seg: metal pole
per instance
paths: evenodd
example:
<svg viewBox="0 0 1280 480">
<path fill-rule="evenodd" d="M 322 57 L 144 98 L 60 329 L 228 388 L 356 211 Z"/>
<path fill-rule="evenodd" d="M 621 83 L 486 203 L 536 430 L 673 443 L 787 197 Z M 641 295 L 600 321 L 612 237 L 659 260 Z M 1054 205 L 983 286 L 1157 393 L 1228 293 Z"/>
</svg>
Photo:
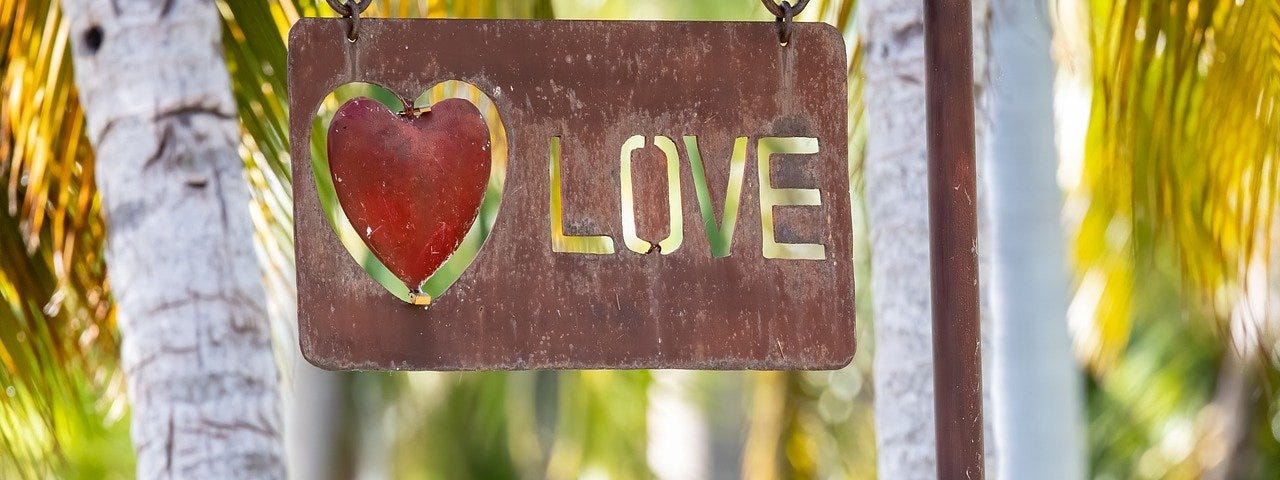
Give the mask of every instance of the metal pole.
<svg viewBox="0 0 1280 480">
<path fill-rule="evenodd" d="M 974 102 L 973 94 L 971 12 L 970 0 L 925 0 L 925 28 L 929 186 L 932 282 L 933 343 L 938 473 L 940 479 L 984 479 L 984 462 L 977 256 Z"/>
</svg>

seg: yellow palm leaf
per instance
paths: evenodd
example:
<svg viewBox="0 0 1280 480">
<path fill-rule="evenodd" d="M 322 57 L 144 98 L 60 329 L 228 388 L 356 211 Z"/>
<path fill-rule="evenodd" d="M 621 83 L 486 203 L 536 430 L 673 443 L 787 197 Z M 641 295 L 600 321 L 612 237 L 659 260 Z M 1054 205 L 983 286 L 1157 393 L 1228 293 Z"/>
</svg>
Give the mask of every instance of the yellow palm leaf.
<svg viewBox="0 0 1280 480">
<path fill-rule="evenodd" d="M 71 77 L 68 30 L 55 1 L 0 0 L 0 73 L 0 187 L 0 301 L 0 394 L 6 398 L 0 402 L 0 476 L 50 476 L 61 467 L 65 448 L 101 431 L 103 423 L 118 420 L 124 408 L 116 362 L 117 339 L 102 255 L 103 222 L 93 176 L 93 155 L 84 133 L 84 118 Z"/>
<path fill-rule="evenodd" d="M 1136 279 L 1172 269 L 1193 314 L 1240 320 L 1256 319 L 1261 315 L 1251 298 L 1264 293 L 1248 288 L 1250 275 L 1262 274 L 1274 282 L 1276 271 L 1267 272 L 1280 176 L 1278 131 L 1280 86 L 1280 3 L 1273 0 L 1233 2 L 1130 0 L 1096 0 L 1091 3 L 1094 96 L 1079 195 L 1090 203 L 1076 239 L 1075 255 L 1095 319 L 1093 331 L 1081 336 L 1094 367 L 1105 371 L 1128 344 Z M 1280 315 L 1273 305 L 1270 316 Z M 1171 257 L 1175 265 L 1162 264 Z"/>
</svg>

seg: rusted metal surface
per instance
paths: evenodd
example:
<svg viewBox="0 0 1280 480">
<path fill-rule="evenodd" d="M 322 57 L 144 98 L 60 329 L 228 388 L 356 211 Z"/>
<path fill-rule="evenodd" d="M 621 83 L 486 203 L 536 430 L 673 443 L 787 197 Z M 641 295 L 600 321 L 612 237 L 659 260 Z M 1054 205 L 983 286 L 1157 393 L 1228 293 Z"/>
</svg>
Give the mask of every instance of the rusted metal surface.
<svg viewBox="0 0 1280 480">
<path fill-rule="evenodd" d="M 982 409 L 982 380 L 977 252 L 974 103 L 972 64 L 971 9 L 970 0 L 925 0 L 925 16 L 929 145 L 928 152 L 929 173 L 935 401 L 939 479 L 981 479 L 984 475 L 984 451 Z"/>
<path fill-rule="evenodd" d="M 362 19 L 358 41 L 349 42 L 341 19 L 302 19 L 291 30 L 289 49 L 290 119 L 297 251 L 300 343 L 307 360 L 323 368 L 412 370 L 590 368 L 812 369 L 843 367 L 854 355 L 853 252 L 847 147 L 847 77 L 844 42 L 834 27 L 796 22 L 789 46 L 780 46 L 774 23 L 406 20 Z M 509 140 L 508 164 L 500 208 L 488 239 L 463 276 L 426 309 L 401 302 L 370 278 L 344 248 L 327 221 L 318 198 L 310 153 L 312 119 L 324 97 L 341 85 L 357 81 L 379 84 L 407 99 L 438 83 L 451 79 L 469 82 L 490 96 L 501 115 Z M 824 261 L 764 258 L 756 147 L 758 137 L 816 137 L 818 154 L 772 156 L 772 188 L 819 188 L 821 205 L 772 208 L 779 242 L 823 244 Z M 653 136 L 668 136 L 677 144 L 684 238 L 675 252 L 634 253 L 623 244 L 619 149 L 632 135 L 645 135 L 647 145 L 632 157 L 638 236 L 655 242 L 668 234 L 667 173 L 663 154 L 654 146 Z M 729 257 L 713 258 L 699 209 L 685 136 L 697 136 L 713 209 L 720 223 L 736 137 L 750 137 L 738 216 Z M 617 250 L 611 255 L 556 253 L 550 241 L 549 146 L 552 137 L 561 137 L 565 234 L 611 236 Z"/>
</svg>

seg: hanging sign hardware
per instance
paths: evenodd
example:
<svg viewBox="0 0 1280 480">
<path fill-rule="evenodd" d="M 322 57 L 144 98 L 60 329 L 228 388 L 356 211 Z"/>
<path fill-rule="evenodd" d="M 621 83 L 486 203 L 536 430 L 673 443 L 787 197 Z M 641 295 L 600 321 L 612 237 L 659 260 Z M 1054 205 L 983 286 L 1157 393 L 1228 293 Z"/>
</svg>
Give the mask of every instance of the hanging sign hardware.
<svg viewBox="0 0 1280 480">
<path fill-rule="evenodd" d="M 354 42 L 358 37 L 358 29 L 360 16 L 371 4 L 373 0 L 326 0 L 330 7 L 340 14 L 347 22 L 347 38 L 350 42 Z"/>
<path fill-rule="evenodd" d="M 761 0 L 763 4 L 776 18 L 776 23 L 778 27 L 779 39 L 780 44 L 784 46 L 789 45 L 791 38 L 791 26 L 793 17 L 801 12 L 808 4 L 810 0 L 797 0 L 796 4 L 792 5 L 788 0 L 784 0 L 780 3 L 776 3 L 772 0 Z"/>
</svg>

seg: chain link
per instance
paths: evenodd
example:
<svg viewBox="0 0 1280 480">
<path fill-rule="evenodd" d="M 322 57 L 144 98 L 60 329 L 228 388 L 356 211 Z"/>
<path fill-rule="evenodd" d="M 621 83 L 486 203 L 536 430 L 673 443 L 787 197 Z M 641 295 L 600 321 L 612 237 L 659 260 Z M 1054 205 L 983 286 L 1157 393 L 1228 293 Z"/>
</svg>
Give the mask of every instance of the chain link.
<svg viewBox="0 0 1280 480">
<path fill-rule="evenodd" d="M 794 16 L 800 13 L 808 4 L 810 0 L 797 0 L 796 4 L 792 5 L 788 0 L 782 0 L 781 3 L 777 3 L 773 0 L 761 0 L 766 9 L 775 16 L 778 25 L 779 37 L 780 43 L 784 45 L 789 44 L 791 37 L 791 24 Z"/>
<path fill-rule="evenodd" d="M 326 0 L 329 6 L 344 18 L 348 20 L 347 39 L 353 42 L 357 39 L 360 14 L 367 10 L 373 0 Z"/>
<path fill-rule="evenodd" d="M 362 13 L 370 6 L 373 0 L 326 0 L 329 6 L 344 17 L 348 17 Z"/>
</svg>

